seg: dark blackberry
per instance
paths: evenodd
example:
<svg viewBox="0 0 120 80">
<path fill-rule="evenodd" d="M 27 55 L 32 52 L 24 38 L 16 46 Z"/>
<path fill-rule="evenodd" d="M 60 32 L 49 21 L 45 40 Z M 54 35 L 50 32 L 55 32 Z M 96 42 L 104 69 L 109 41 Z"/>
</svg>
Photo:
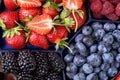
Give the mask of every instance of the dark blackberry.
<svg viewBox="0 0 120 80">
<path fill-rule="evenodd" d="M 32 76 L 33 77 L 30 73 L 27 73 L 23 71 L 23 72 L 18 73 L 17 78 L 17 80 L 32 80 Z"/>
<path fill-rule="evenodd" d="M 53 70 L 58 72 L 62 72 L 60 71 L 64 70 L 65 66 L 65 64 L 61 57 L 56 53 L 48 53 L 48 58 L 50 65 L 51 65 Z"/>
<path fill-rule="evenodd" d="M 47 74 L 49 69 L 48 62 L 47 54 L 45 53 L 36 52 L 35 55 L 36 65 L 37 63 L 36 68 L 36 75 L 38 76 L 42 76 Z"/>
<path fill-rule="evenodd" d="M 51 71 L 51 73 L 50 71 L 46 77 L 46 80 L 61 80 L 60 74 L 59 76 L 56 72 Z"/>
<path fill-rule="evenodd" d="M 2 64 L 2 68 L 4 72 L 9 73 L 17 73 L 17 72 L 19 69 L 16 57 L 15 57 L 14 53 L 10 52 L 5 52 L 2 56 L 1 62 Z"/>
<path fill-rule="evenodd" d="M 19 54 L 18 58 L 18 62 L 19 66 L 22 71 L 31 72 L 35 70 L 36 66 L 36 62 L 34 57 L 30 51 L 21 51 Z"/>
<path fill-rule="evenodd" d="M 34 75 L 33 80 L 47 80 L 43 77 L 45 76 L 35 76 Z"/>
</svg>

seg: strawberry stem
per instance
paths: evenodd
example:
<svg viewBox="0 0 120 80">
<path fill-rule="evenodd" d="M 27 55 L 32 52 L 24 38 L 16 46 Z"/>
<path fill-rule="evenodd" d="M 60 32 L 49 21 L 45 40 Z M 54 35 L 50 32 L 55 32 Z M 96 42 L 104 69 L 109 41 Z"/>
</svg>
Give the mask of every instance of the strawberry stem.
<svg viewBox="0 0 120 80">
<path fill-rule="evenodd" d="M 75 11 L 73 10 L 72 9 L 72 14 L 75 20 L 76 25 L 75 32 L 77 31 L 78 27 L 78 23 L 77 19 L 75 15 Z"/>
</svg>

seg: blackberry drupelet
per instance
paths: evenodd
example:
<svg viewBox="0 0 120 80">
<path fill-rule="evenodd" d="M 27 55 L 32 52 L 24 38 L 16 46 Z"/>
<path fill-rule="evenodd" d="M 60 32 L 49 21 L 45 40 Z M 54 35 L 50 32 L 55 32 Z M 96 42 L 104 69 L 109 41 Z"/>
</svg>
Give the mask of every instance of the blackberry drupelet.
<svg viewBox="0 0 120 80">
<path fill-rule="evenodd" d="M 47 54 L 45 53 L 36 52 L 35 55 L 36 65 L 37 63 L 36 68 L 36 73 L 34 73 L 38 76 L 42 76 L 47 74 L 49 69 L 48 62 Z"/>
<path fill-rule="evenodd" d="M 49 62 L 51 65 L 53 70 L 58 72 L 58 73 L 62 71 L 63 69 L 64 71 L 65 65 L 65 64 L 61 57 L 56 53 L 48 53 L 48 58 Z"/>
<path fill-rule="evenodd" d="M 35 76 L 34 75 L 33 80 L 47 80 L 43 77 L 45 76 Z"/>
<path fill-rule="evenodd" d="M 10 52 L 5 52 L 2 56 L 1 62 L 2 64 L 2 68 L 4 72 L 9 73 L 15 73 L 16 74 L 19 68 L 18 65 L 16 57 L 15 57 L 14 53 Z"/>
<path fill-rule="evenodd" d="M 22 71 L 31 72 L 35 70 L 36 66 L 36 62 L 34 57 L 30 51 L 21 51 L 19 54 L 18 58 L 18 62 L 19 66 Z"/>
</svg>

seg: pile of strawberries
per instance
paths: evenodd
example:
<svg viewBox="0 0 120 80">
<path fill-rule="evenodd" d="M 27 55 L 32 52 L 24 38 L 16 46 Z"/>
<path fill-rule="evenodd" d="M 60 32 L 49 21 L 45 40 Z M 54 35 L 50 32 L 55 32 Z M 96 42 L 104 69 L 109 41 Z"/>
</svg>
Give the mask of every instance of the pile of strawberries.
<svg viewBox="0 0 120 80">
<path fill-rule="evenodd" d="M 0 25 L 3 30 L 4 30 L 3 37 L 5 37 L 6 43 L 11 47 L 17 49 L 21 49 L 25 48 L 26 44 L 29 43 L 34 46 L 36 46 L 45 49 L 49 49 L 49 43 L 52 43 L 57 45 L 55 47 L 58 51 L 59 47 L 68 47 L 68 43 L 66 41 L 68 38 L 68 36 L 71 31 L 75 31 L 76 32 L 78 28 L 79 28 L 85 23 L 86 19 L 86 11 L 84 7 L 83 8 L 84 0 L 4 0 L 4 4 L 8 11 L 4 11 L 1 13 L 0 14 Z"/>
<path fill-rule="evenodd" d="M 120 0 L 90 0 L 90 7 L 93 14 L 93 17 L 97 19 L 100 19 L 104 17 L 104 16 L 113 21 L 115 21 L 119 19 L 120 15 Z"/>
</svg>

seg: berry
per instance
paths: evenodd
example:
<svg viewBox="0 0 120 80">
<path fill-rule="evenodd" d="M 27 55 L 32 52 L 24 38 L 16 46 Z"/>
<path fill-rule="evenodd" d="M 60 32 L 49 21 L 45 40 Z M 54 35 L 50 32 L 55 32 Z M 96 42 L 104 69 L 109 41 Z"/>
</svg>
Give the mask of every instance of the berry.
<svg viewBox="0 0 120 80">
<path fill-rule="evenodd" d="M 80 73 L 76 74 L 73 78 L 73 80 L 85 80 L 85 74 L 83 73 Z"/>
<path fill-rule="evenodd" d="M 104 16 L 99 12 L 92 12 L 94 18 L 98 19 L 102 19 Z"/>
<path fill-rule="evenodd" d="M 71 62 L 72 62 L 72 61 L 74 57 L 72 54 L 68 54 L 64 57 L 64 61 L 68 63 Z"/>
<path fill-rule="evenodd" d="M 73 61 L 75 65 L 79 67 L 83 65 L 86 61 L 87 60 L 83 57 L 79 55 L 77 55 L 75 56 Z"/>
<path fill-rule="evenodd" d="M 66 71 L 72 73 L 76 74 L 78 69 L 76 65 L 73 63 L 69 63 L 68 65 L 67 63 Z"/>
<path fill-rule="evenodd" d="M 119 37 L 120 33 L 120 30 L 114 30 L 112 34 L 117 40 L 119 43 L 120 41 L 120 35 Z"/>
<path fill-rule="evenodd" d="M 117 30 L 118 28 L 120 31 L 120 24 L 118 24 L 117 26 Z"/>
<path fill-rule="evenodd" d="M 105 36 L 104 34 L 103 41 L 106 45 L 111 45 L 113 43 L 114 39 L 112 35 L 108 34 L 106 34 Z"/>
<path fill-rule="evenodd" d="M 106 71 L 110 68 L 110 64 L 108 63 L 103 63 L 100 68 L 102 69 L 100 70 Z"/>
<path fill-rule="evenodd" d="M 92 45 L 90 48 L 90 53 L 95 53 L 97 51 L 97 47 L 99 47 L 95 44 L 96 45 Z"/>
<path fill-rule="evenodd" d="M 120 46 L 118 49 L 118 52 L 120 52 Z"/>
<path fill-rule="evenodd" d="M 94 73 L 98 73 L 102 70 L 98 67 L 94 68 Z"/>
<path fill-rule="evenodd" d="M 86 78 L 86 80 L 98 80 L 98 77 L 96 73 L 93 73 L 89 74 Z"/>
<path fill-rule="evenodd" d="M 75 74 L 74 73 L 66 72 L 66 74 L 69 79 L 73 79 L 73 78 Z"/>
<path fill-rule="evenodd" d="M 120 3 L 118 3 L 115 9 L 115 12 L 117 16 L 120 16 Z"/>
<path fill-rule="evenodd" d="M 90 47 L 94 42 L 92 38 L 88 36 L 87 36 L 83 38 L 83 43 L 88 47 Z"/>
<path fill-rule="evenodd" d="M 119 62 L 120 62 L 120 54 L 117 54 L 116 57 L 116 61 Z"/>
<path fill-rule="evenodd" d="M 45 80 L 44 77 L 45 76 L 33 76 L 33 79 L 31 80 L 40 80 L 38 79 L 42 80 Z"/>
<path fill-rule="evenodd" d="M 114 11 L 113 13 L 111 13 L 105 16 L 107 17 L 107 18 L 113 21 L 115 21 L 119 19 L 119 18 Z"/>
<path fill-rule="evenodd" d="M 113 67 L 112 67 L 108 69 L 108 73 L 109 77 L 114 77 L 118 72 L 117 68 Z"/>
<path fill-rule="evenodd" d="M 75 37 L 75 41 L 76 43 L 82 41 L 84 36 L 83 34 L 79 34 Z"/>
<path fill-rule="evenodd" d="M 112 31 L 116 29 L 116 25 L 113 23 L 108 23 L 110 22 L 104 24 L 104 30 L 107 31 Z"/>
<path fill-rule="evenodd" d="M 114 49 L 118 49 L 120 46 L 118 42 L 113 42 L 112 47 Z"/>
<path fill-rule="evenodd" d="M 96 22 L 92 23 L 91 27 L 95 30 L 102 29 L 103 27 L 103 25 L 99 22 Z"/>
<path fill-rule="evenodd" d="M 110 65 L 115 67 L 118 68 L 120 67 L 120 63 L 115 61 Z"/>
<path fill-rule="evenodd" d="M 91 64 L 86 63 L 86 64 L 83 65 L 83 69 L 84 73 L 89 74 L 93 72 L 93 68 Z"/>
<path fill-rule="evenodd" d="M 108 77 L 105 71 L 101 71 L 99 74 L 100 79 L 103 80 L 108 80 Z"/>
<path fill-rule="evenodd" d="M 114 57 L 112 53 L 104 53 L 102 56 L 104 62 L 111 63 L 114 61 Z"/>
<path fill-rule="evenodd" d="M 102 53 L 108 52 L 108 50 L 104 43 L 102 42 L 100 42 L 98 46 L 98 50 Z"/>
<path fill-rule="evenodd" d="M 83 36 L 84 35 L 90 35 L 92 32 L 92 28 L 89 26 L 84 26 L 82 29 Z"/>
<path fill-rule="evenodd" d="M 101 56 L 97 55 L 99 54 L 93 53 L 95 54 L 91 54 L 91 55 L 87 57 L 87 62 L 93 66 L 94 67 L 98 67 L 101 63 Z"/>
<path fill-rule="evenodd" d="M 35 70 L 36 66 L 36 62 L 34 57 L 30 51 L 21 51 L 19 54 L 19 55 L 17 60 L 21 70 L 27 72 L 31 72 Z"/>
</svg>

